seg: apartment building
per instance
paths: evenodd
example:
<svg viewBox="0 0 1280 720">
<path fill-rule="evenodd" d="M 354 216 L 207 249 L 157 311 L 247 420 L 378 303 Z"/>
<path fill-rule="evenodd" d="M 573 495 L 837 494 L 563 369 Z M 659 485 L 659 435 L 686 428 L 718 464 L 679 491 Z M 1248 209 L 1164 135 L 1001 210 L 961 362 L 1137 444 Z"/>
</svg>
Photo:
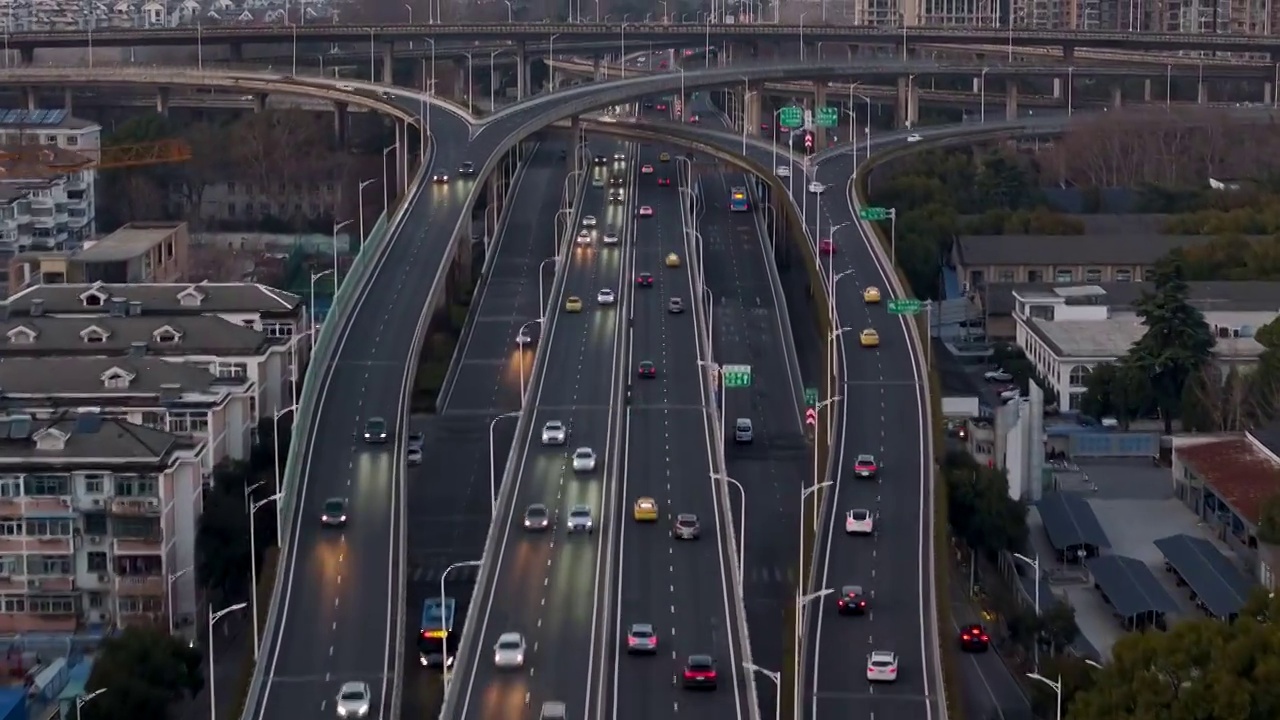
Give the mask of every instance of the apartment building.
<svg viewBox="0 0 1280 720">
<path fill-rule="evenodd" d="M 300 297 L 255 283 L 147 284 L 93 284 L 36 285 L 10 297 L 0 308 L 0 326 L 5 334 L 24 326 L 12 337 L 0 337 L 0 357 L 150 357 L 193 365 L 223 379 L 246 378 L 250 384 L 251 403 L 246 417 L 254 422 L 294 405 L 294 393 L 310 352 L 310 321 Z M 22 344 L 35 331 L 30 343 Z"/>
<path fill-rule="evenodd" d="M 0 185 L 4 199 L 0 216 L 0 250 L 10 253 L 34 249 L 54 250 L 76 246 L 93 233 L 94 197 L 96 178 L 92 157 L 87 154 L 55 147 L 0 145 Z"/>
<path fill-rule="evenodd" d="M 170 433 L 85 411 L 43 419 L 21 414 L 0 415 L 0 633 L 70 633 L 85 625 L 109 629 L 144 623 L 163 626 L 187 624 L 196 616 L 195 574 L 187 571 L 195 562 L 194 532 L 201 509 L 200 444 Z"/>
<path fill-rule="evenodd" d="M 68 150 L 84 153 L 96 160 L 101 147 L 102 126 L 94 122 L 74 117 L 65 109 L 0 109 L 0 145 L 29 145 L 52 146 Z M 0 9 L 4 1 L 0 0 Z"/>
<path fill-rule="evenodd" d="M 194 209 L 194 216 L 207 225 L 239 226 L 252 225 L 269 218 L 286 219 L 311 219 L 333 217 L 336 208 L 343 207 L 342 182 L 336 178 L 324 178 L 308 183 L 276 184 L 268 186 L 242 181 L 230 181 L 205 183 L 198 195 L 200 202 L 199 207 Z M 189 216 L 193 209 L 187 206 L 191 193 L 181 186 L 175 185 L 170 190 L 169 204 L 171 211 Z"/>
<path fill-rule="evenodd" d="M 11 295 L 36 284 L 92 283 L 96 282 L 135 283 L 177 282 L 187 278 L 189 251 L 191 242 L 187 224 L 180 222 L 133 222 L 100 239 L 86 241 L 83 245 L 60 251 L 20 252 L 9 259 L 7 270 L 8 289 Z"/>
</svg>

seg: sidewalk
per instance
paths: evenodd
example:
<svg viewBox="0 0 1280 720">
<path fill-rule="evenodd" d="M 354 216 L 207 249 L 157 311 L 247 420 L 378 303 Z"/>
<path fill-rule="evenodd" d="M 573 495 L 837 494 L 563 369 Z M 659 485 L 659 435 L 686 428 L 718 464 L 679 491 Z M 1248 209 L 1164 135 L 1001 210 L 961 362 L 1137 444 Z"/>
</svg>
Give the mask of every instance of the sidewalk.
<svg viewBox="0 0 1280 720">
<path fill-rule="evenodd" d="M 214 634 L 214 671 L 218 720 L 234 720 L 239 704 L 238 696 L 245 666 L 252 658 L 252 631 L 249 613 L 243 612 L 233 614 L 218 621 Z M 206 666 L 204 689 L 185 707 L 176 709 L 173 716 L 181 720 L 210 720 L 209 692 L 210 685 Z M 207 639 L 207 634 L 198 639 L 200 643 Z"/>
</svg>

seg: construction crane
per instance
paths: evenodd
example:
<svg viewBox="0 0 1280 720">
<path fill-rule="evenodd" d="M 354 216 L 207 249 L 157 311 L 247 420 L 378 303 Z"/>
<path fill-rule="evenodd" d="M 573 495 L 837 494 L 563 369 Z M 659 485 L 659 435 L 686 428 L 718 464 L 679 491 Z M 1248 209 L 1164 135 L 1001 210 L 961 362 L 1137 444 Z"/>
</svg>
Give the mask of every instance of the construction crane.
<svg viewBox="0 0 1280 720">
<path fill-rule="evenodd" d="M 182 162 L 192 160 L 192 149 L 186 141 L 181 139 L 166 139 L 152 142 L 104 147 L 97 152 L 98 158 L 90 163 L 90 167 L 99 170 L 119 169 Z"/>
<path fill-rule="evenodd" d="M 55 173 L 75 172 L 92 169 L 107 170 L 149 166 L 186 161 L 192 159 L 192 150 L 188 143 L 181 139 L 167 139 L 158 141 L 104 147 L 92 150 L 74 151 L 53 146 L 23 145 L 0 147 L 0 172 L 7 175 L 20 166 L 42 167 Z"/>
</svg>

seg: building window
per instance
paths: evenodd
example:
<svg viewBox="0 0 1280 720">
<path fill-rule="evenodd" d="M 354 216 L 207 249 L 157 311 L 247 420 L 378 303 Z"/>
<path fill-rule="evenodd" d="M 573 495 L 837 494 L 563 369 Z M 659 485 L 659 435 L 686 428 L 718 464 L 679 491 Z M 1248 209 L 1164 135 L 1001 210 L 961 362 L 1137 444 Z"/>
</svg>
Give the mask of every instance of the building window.
<svg viewBox="0 0 1280 720">
<path fill-rule="evenodd" d="M 109 525 L 107 513 L 102 512 L 88 512 L 83 515 L 83 529 L 85 534 L 102 536 L 108 534 L 109 530 Z"/>
<path fill-rule="evenodd" d="M 1067 268 L 1057 268 L 1054 272 L 1054 283 L 1069 283 L 1074 281 L 1074 273 L 1073 269 Z"/>
<path fill-rule="evenodd" d="M 1129 269 L 1118 269 L 1114 271 L 1113 277 L 1115 282 L 1131 282 L 1133 278 L 1133 272 Z"/>
<path fill-rule="evenodd" d="M 1012 283 L 1016 281 L 1016 273 L 1012 270 L 1000 270 L 998 273 L 998 282 L 1005 283 Z"/>
<path fill-rule="evenodd" d="M 29 496 L 65 496 L 71 494 L 71 479 L 69 475 L 59 474 L 36 474 L 27 476 L 24 484 L 25 494 Z"/>
<path fill-rule="evenodd" d="M 0 497 L 7 498 L 17 498 L 22 496 L 22 482 L 21 478 L 6 477 L 0 480 Z"/>
<path fill-rule="evenodd" d="M 39 556 L 29 559 L 28 570 L 31 574 L 40 575 L 60 576 L 73 574 L 72 558 L 68 556 Z"/>
<path fill-rule="evenodd" d="M 68 597 L 32 597 L 28 599 L 31 613 L 44 614 L 75 614 L 75 604 L 73 599 Z"/>
<path fill-rule="evenodd" d="M 207 432 L 209 425 L 207 412 L 201 411 L 177 411 L 169 413 L 168 420 L 168 432 L 176 434 L 190 434 Z"/>
<path fill-rule="evenodd" d="M 1156 273 L 1156 269 L 1153 267 L 1145 267 L 1142 272 L 1144 281 L 1150 282 L 1155 280 Z"/>
<path fill-rule="evenodd" d="M 1101 282 L 1103 278 L 1103 271 L 1099 268 L 1089 268 L 1085 270 L 1084 278 L 1086 282 L 1095 283 Z"/>
<path fill-rule="evenodd" d="M 159 429 L 165 428 L 164 417 L 162 413 L 154 411 L 143 411 L 140 415 L 140 424 L 144 426 Z"/>
<path fill-rule="evenodd" d="M 275 338 L 287 338 L 292 337 L 294 328 L 292 323 L 273 323 L 263 322 L 263 330 L 268 337 Z"/>
<path fill-rule="evenodd" d="M 119 479 L 115 481 L 115 494 L 124 497 L 158 497 L 158 481 L 150 478 L 132 478 L 130 479 Z"/>
<path fill-rule="evenodd" d="M 97 552 L 91 551 L 87 553 L 87 570 L 91 573 L 107 572 L 108 568 L 108 556 L 106 552 Z"/>
<path fill-rule="evenodd" d="M 26 609 L 26 599 L 21 597 L 6 596 L 0 599 L 0 610 L 6 613 L 24 613 Z"/>
<path fill-rule="evenodd" d="M 86 479 L 84 487 L 85 487 L 85 493 L 91 495 L 99 495 L 103 494 L 104 488 L 104 481 L 101 479 Z"/>
<path fill-rule="evenodd" d="M 1071 368 L 1069 375 L 1069 385 L 1076 387 L 1084 387 L 1091 372 L 1091 367 L 1080 365 L 1076 365 Z"/>
<path fill-rule="evenodd" d="M 66 143 L 68 147 L 75 147 L 79 145 L 79 137 L 76 135 L 68 135 L 66 138 Z"/>
<path fill-rule="evenodd" d="M 1040 283 L 1044 281 L 1044 273 L 1040 270 L 1027 270 L 1027 282 L 1032 283 Z"/>
<path fill-rule="evenodd" d="M 26 535 L 33 537 L 71 537 L 73 528 L 73 523 L 72 519 L 44 518 L 27 518 L 25 522 Z"/>
<path fill-rule="evenodd" d="M 238 362 L 226 362 L 220 361 L 215 363 L 213 369 L 214 373 L 218 378 L 227 379 L 243 378 L 247 376 L 247 364 Z"/>
</svg>

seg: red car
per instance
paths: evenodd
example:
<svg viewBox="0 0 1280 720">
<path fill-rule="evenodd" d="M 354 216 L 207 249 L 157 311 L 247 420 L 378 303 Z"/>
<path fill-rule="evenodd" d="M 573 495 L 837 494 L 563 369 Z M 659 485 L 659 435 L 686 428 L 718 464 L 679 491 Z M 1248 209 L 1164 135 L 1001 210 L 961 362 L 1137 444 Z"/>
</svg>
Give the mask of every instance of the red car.
<svg viewBox="0 0 1280 720">
<path fill-rule="evenodd" d="M 668 62 L 664 60 L 659 63 L 659 69 L 668 69 Z M 666 109 L 665 106 L 659 106 L 659 109 Z"/>
<path fill-rule="evenodd" d="M 878 471 L 878 466 L 875 458 L 871 455 L 864 454 L 857 456 L 854 465 L 854 471 L 856 476 L 860 478 L 871 478 L 875 477 Z"/>
<path fill-rule="evenodd" d="M 819 253 L 825 255 L 834 254 L 836 251 L 835 245 L 831 239 L 819 239 L 818 248 Z"/>
<path fill-rule="evenodd" d="M 639 364 L 638 371 L 638 376 L 642 378 L 656 378 L 656 367 L 652 361 L 643 361 Z"/>
<path fill-rule="evenodd" d="M 654 283 L 654 278 L 649 272 L 639 273 L 636 280 L 636 285 L 644 287 L 652 287 Z"/>
<path fill-rule="evenodd" d="M 981 624 L 973 624 L 963 627 L 960 633 L 960 639 L 961 649 L 967 651 L 980 652 L 984 652 L 988 650 L 990 640 L 989 636 Z"/>
<path fill-rule="evenodd" d="M 761 123 L 760 128 L 762 132 L 769 132 L 771 129 L 771 125 L 768 123 Z"/>
<path fill-rule="evenodd" d="M 696 114 L 694 114 L 689 117 L 689 122 L 693 124 L 700 124 L 700 117 Z"/>
<path fill-rule="evenodd" d="M 670 178 L 664 177 L 659 177 L 657 183 L 658 185 L 664 187 L 668 187 L 672 184 Z"/>
<path fill-rule="evenodd" d="M 656 105 L 656 109 L 660 111 L 667 111 L 669 106 L 665 103 L 659 103 Z"/>
</svg>

